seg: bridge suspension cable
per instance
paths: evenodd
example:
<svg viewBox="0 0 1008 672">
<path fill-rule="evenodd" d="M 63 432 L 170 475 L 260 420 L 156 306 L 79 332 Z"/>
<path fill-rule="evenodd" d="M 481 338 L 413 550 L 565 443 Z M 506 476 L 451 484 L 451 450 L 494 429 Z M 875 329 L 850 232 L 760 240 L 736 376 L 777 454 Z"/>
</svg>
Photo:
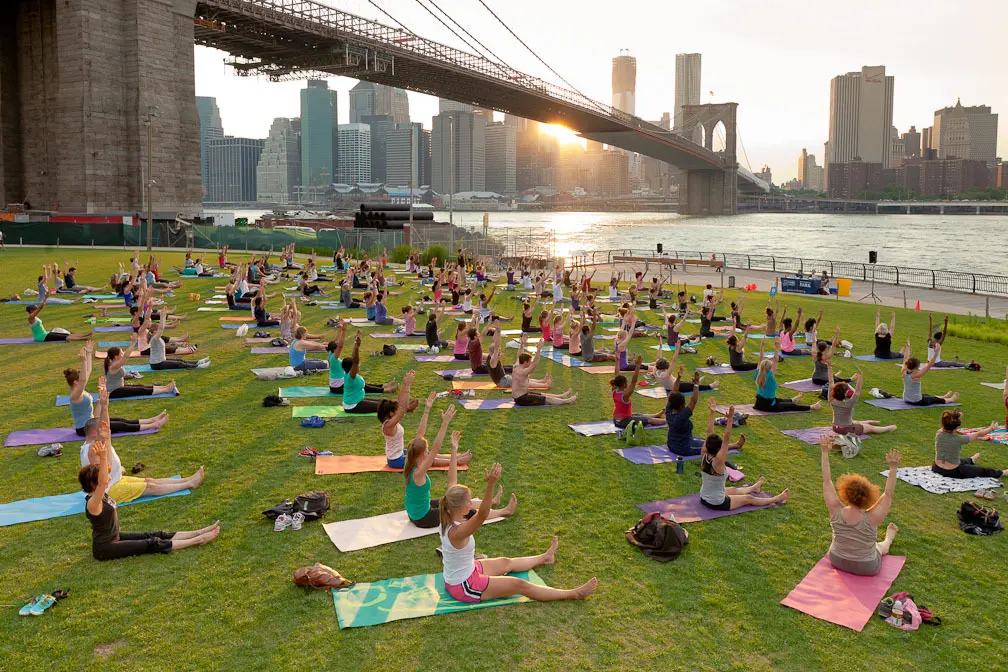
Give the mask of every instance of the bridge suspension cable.
<svg viewBox="0 0 1008 672">
<path fill-rule="evenodd" d="M 510 75 L 515 70 L 493 51 L 487 47 L 447 13 L 433 0 L 426 0 L 436 9 L 473 41 L 482 48 L 482 51 L 460 35 L 432 11 L 420 0 L 416 0 L 417 3 L 447 28 L 457 37 L 475 51 L 485 56 L 491 61 L 503 66 L 502 72 L 506 75 Z"/>
<path fill-rule="evenodd" d="M 386 11 L 373 0 L 368 0 L 368 2 L 384 15 L 404 30 L 416 36 L 416 33 L 408 28 L 397 19 Z"/>
</svg>

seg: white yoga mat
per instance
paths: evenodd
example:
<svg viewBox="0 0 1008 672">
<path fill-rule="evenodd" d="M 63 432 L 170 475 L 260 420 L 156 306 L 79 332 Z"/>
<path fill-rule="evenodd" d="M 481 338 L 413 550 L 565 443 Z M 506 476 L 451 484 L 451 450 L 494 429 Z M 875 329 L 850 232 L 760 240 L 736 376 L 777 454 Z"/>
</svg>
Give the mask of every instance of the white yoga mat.
<svg viewBox="0 0 1008 672">
<path fill-rule="evenodd" d="M 348 520 L 324 524 L 323 529 L 340 552 L 349 552 L 429 535 L 438 533 L 438 527 L 424 529 L 417 527 L 410 522 L 405 511 L 399 511 L 362 519 Z M 499 522 L 503 517 L 487 521 L 483 524 Z"/>
<path fill-rule="evenodd" d="M 981 489 L 993 489 L 1001 487 L 1001 481 L 995 478 L 981 477 L 962 479 L 951 478 L 933 472 L 930 466 L 922 466 L 920 467 L 898 467 L 897 472 L 897 478 L 906 483 L 920 487 L 925 490 L 934 494 L 943 494 L 953 492 L 969 492 Z M 884 470 L 879 474 L 888 477 L 888 470 Z"/>
</svg>

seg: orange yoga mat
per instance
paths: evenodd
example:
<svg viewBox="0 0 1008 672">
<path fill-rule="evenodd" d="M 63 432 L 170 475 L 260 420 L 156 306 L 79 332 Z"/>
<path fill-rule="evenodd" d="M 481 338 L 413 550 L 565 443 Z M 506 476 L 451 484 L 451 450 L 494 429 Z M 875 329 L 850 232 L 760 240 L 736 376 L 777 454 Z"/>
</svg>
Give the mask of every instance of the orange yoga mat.
<svg viewBox="0 0 1008 672">
<path fill-rule="evenodd" d="M 254 322 L 256 321 L 254 317 L 250 315 L 245 316 L 223 316 L 219 318 L 219 321 L 224 322 Z"/>
<path fill-rule="evenodd" d="M 402 473 L 402 469 L 394 469 L 388 466 L 385 455 L 366 456 L 352 455 L 334 455 L 332 456 L 316 456 L 315 475 L 334 475 L 370 472 L 381 472 Z M 447 471 L 448 467 L 432 466 L 431 471 Z M 468 465 L 458 465 L 458 471 L 468 470 Z"/>
<path fill-rule="evenodd" d="M 475 380 L 465 379 L 463 380 L 453 380 L 452 385 L 453 389 L 460 390 L 477 390 L 512 389 L 510 388 L 498 387 L 492 380 Z M 550 389 L 546 385 L 534 386 L 529 385 L 529 389 Z"/>
<path fill-rule="evenodd" d="M 592 374 L 600 375 L 603 374 L 614 374 L 614 366 L 611 364 L 607 365 L 599 365 L 578 367 L 577 370 L 583 371 Z"/>
</svg>

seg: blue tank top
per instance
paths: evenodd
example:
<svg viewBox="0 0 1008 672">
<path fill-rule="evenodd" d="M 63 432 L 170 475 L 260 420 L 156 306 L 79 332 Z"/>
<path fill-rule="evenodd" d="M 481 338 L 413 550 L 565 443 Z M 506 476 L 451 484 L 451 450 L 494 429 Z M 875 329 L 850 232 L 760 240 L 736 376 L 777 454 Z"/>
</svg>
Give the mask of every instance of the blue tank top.
<svg viewBox="0 0 1008 672">
<path fill-rule="evenodd" d="M 74 423 L 75 429 L 81 429 L 93 415 L 93 398 L 91 394 L 85 391 L 82 396 L 79 402 L 70 401 L 70 409 Z"/>
<path fill-rule="evenodd" d="M 146 274 L 146 280 L 148 284 L 152 284 L 156 281 L 154 273 L 152 271 L 148 271 Z"/>
<path fill-rule="evenodd" d="M 376 310 L 376 306 L 366 306 L 366 319 L 371 320 L 375 320 Z"/>
<path fill-rule="evenodd" d="M 768 371 L 766 377 L 764 387 L 759 387 L 757 382 L 757 395 L 764 398 L 771 399 L 775 399 L 778 386 L 773 371 Z M 758 379 L 759 374 L 758 371 L 754 376 L 754 380 Z"/>
<path fill-rule="evenodd" d="M 374 317 L 376 321 L 383 320 L 387 319 L 387 307 L 382 303 L 377 303 L 375 306 L 375 315 Z"/>
<path fill-rule="evenodd" d="M 296 341 L 289 346 L 289 362 L 292 367 L 297 367 L 304 363 L 306 356 L 306 352 L 294 348 Z"/>
</svg>

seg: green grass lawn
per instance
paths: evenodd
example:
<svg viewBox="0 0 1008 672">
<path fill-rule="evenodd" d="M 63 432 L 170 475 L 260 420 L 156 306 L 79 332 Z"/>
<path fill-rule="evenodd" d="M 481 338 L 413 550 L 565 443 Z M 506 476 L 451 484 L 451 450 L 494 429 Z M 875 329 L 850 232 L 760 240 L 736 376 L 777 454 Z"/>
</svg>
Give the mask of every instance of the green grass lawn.
<svg viewBox="0 0 1008 672">
<path fill-rule="evenodd" d="M 222 520 L 222 534 L 212 545 L 171 554 L 99 563 L 90 556 L 90 528 L 82 515 L 0 528 L 0 668 L 7 670 L 79 670 L 98 663 L 111 670 L 416 670 L 565 670 L 602 669 L 739 670 L 940 670 L 999 669 L 1007 651 L 1002 610 L 1008 598 L 1005 558 L 1008 535 L 974 538 L 959 531 L 955 511 L 968 494 L 936 496 L 900 482 L 890 517 L 901 527 L 892 551 L 908 559 L 893 589 L 908 591 L 945 620 L 944 626 L 905 633 L 873 619 L 860 635 L 777 604 L 827 551 L 831 535 L 821 492 L 819 449 L 782 436 L 778 430 L 829 424 L 830 412 L 751 419 L 740 463 L 750 478 L 766 475 L 768 491 L 790 487 L 794 496 L 788 506 L 689 525 L 691 543 L 678 561 L 657 564 L 626 543 L 622 533 L 640 519 L 639 503 L 696 492 L 700 480 L 692 466 L 676 476 L 674 464 L 636 466 L 615 455 L 616 437 L 580 438 L 566 424 L 611 418 L 608 379 L 543 361 L 539 374 L 552 371 L 558 391 L 572 386 L 581 396 L 576 405 L 554 409 L 482 412 L 459 410 L 452 427 L 462 432 L 462 449 L 474 451 L 473 469 L 459 479 L 481 493 L 484 467 L 501 461 L 505 492 L 518 494 L 518 514 L 477 534 L 477 550 L 493 556 L 538 554 L 559 534 L 558 564 L 537 570 L 549 585 L 569 588 L 597 575 L 599 590 L 589 601 L 509 606 L 340 631 L 328 592 L 306 593 L 292 583 L 293 569 L 320 560 L 359 582 L 441 571 L 433 536 L 341 555 L 315 522 L 300 531 L 276 533 L 260 511 L 309 489 L 326 489 L 336 506 L 325 520 L 359 518 L 397 510 L 402 506 L 403 478 L 389 473 L 316 477 L 312 462 L 296 454 L 306 445 L 341 454 L 382 454 L 383 444 L 375 418 L 303 430 L 287 408 L 262 408 L 261 399 L 278 385 L 255 380 L 248 368 L 285 364 L 285 356 L 251 356 L 233 331 L 218 328 L 219 313 L 197 313 L 188 292 L 201 291 L 205 300 L 218 280 L 189 280 L 171 303 L 191 314 L 183 327 L 213 360 L 211 369 L 177 372 L 180 399 L 114 402 L 113 414 L 137 418 L 168 408 L 172 420 L 159 434 L 115 440 L 124 465 L 145 462 L 148 476 L 167 476 L 207 466 L 207 480 L 194 494 L 123 508 L 119 517 L 124 531 L 192 529 Z M 54 397 L 67 391 L 60 370 L 77 364 L 76 345 L 0 345 L 0 431 L 69 425 L 69 410 L 54 406 Z M 981 361 L 983 372 L 938 371 L 925 378 L 925 392 L 961 391 L 967 426 L 1004 418 L 1001 394 L 978 383 L 1003 380 L 1008 346 L 949 337 L 943 356 Z M 869 439 L 856 459 L 833 458 L 833 473 L 859 472 L 881 485 L 885 451 L 898 447 L 907 466 L 930 464 L 939 409 L 893 413 L 861 404 L 854 418 L 896 422 L 898 432 Z M 79 464 L 75 442 L 58 458 L 39 458 L 32 447 L 0 449 L 0 501 L 74 492 Z M 784 295 L 792 313 L 800 301 L 809 313 L 825 307 L 823 336 L 839 325 L 860 354 L 872 350 L 873 307 Z M 40 263 L 66 257 L 66 251 L 8 249 L 0 254 L 0 292 L 5 296 L 34 286 Z M 363 358 L 364 376 L 374 383 L 417 370 L 416 394 L 448 389 L 432 372 L 442 365 L 416 363 L 406 351 L 393 358 Z M 78 282 L 100 286 L 127 252 L 81 251 Z M 927 315 L 899 309 L 894 344 L 911 335 L 916 352 L 926 352 Z M 73 594 L 40 618 L 18 618 L 16 610 L 33 594 L 65 587 Z M 46 326 L 85 330 L 86 306 L 50 306 L 42 313 Z M 755 389 L 750 376 L 720 376 L 719 402 L 752 403 Z M 869 386 L 900 393 L 899 369 L 891 364 L 861 362 Z M 23 306 L 0 306 L 0 337 L 29 336 Z M 699 367 L 708 355 L 727 360 L 723 341 L 707 340 L 684 364 Z M 1008 467 L 1008 447 L 981 442 L 982 465 Z M 780 382 L 811 376 L 808 358 L 782 363 Z M 317 331 L 334 312 L 305 307 L 305 324 Z M 505 293 L 493 301 L 502 313 L 516 315 L 518 303 Z M 636 396 L 634 410 L 658 411 L 664 402 Z M 748 318 L 758 321 L 764 294 L 749 299 Z M 695 419 L 698 434 L 707 426 L 706 394 Z M 634 340 L 633 349 L 652 358 L 651 341 Z M 443 495 L 445 476 L 433 473 L 433 496 Z M 143 383 L 168 382 L 169 373 L 146 373 Z M 411 414 L 403 424 L 411 437 L 419 418 Z M 364 352 L 380 349 L 381 340 L 365 339 Z M 844 373 L 853 373 L 855 361 L 837 359 Z M 411 296 L 390 299 L 390 315 Z M 167 254 L 164 266 L 181 263 L 182 254 Z M 100 340 L 121 340 L 129 334 L 110 333 Z"/>
</svg>

